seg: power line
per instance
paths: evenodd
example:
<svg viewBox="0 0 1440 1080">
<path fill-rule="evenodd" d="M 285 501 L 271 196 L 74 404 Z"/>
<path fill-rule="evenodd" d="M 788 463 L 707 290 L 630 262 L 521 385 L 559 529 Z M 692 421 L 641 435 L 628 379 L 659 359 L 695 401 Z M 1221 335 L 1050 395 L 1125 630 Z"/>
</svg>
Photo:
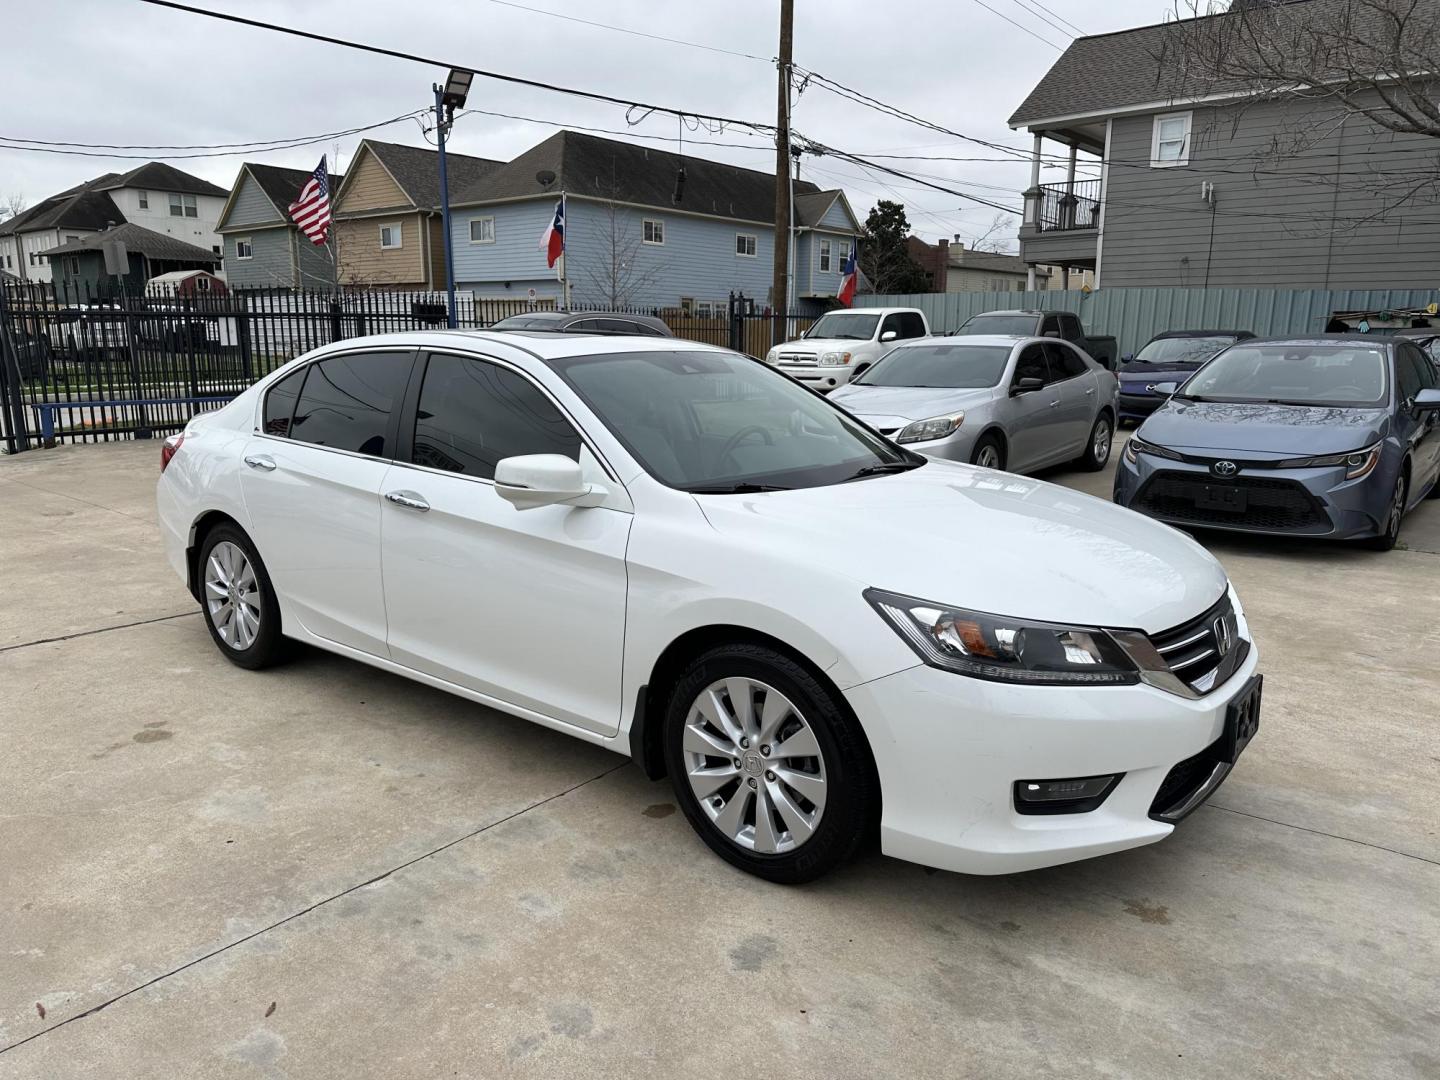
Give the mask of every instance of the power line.
<svg viewBox="0 0 1440 1080">
<path fill-rule="evenodd" d="M 982 0 L 973 0 L 973 2 L 1025 33 L 1059 51 L 1065 51 L 1062 47 L 1002 13 Z"/>
<path fill-rule="evenodd" d="M 0 135 L 0 141 L 31 144 L 36 144 L 31 148 L 52 147 L 115 150 L 165 150 L 169 149 L 187 151 L 238 149 L 243 152 L 253 149 L 263 150 L 273 144 L 300 144 L 336 138 L 400 122 L 426 111 L 419 109 L 381 122 L 313 135 L 254 140 L 230 143 L 196 144 L 114 144 L 71 141 L 44 140 L 18 136 Z"/>
<path fill-rule="evenodd" d="M 544 9 L 531 7 L 508 0 L 487 0 L 498 5 L 558 19 L 656 41 L 670 43 L 727 55 L 759 61 L 768 64 L 773 63 L 775 59 L 705 44 L 683 40 L 594 21 Z"/>
<path fill-rule="evenodd" d="M 1030 5 L 1053 16 L 1080 36 L 1089 36 L 1087 32 L 1063 16 L 1059 14 L 1040 0 L 1023 0 Z"/>
<path fill-rule="evenodd" d="M 1068 29 L 1045 14 L 1028 6 L 1021 0 L 1010 0 L 1019 10 L 1032 19 L 1037 19 L 1048 27 L 1056 30 L 1063 35 L 1067 40 L 1073 38 L 1074 34 Z"/>
</svg>

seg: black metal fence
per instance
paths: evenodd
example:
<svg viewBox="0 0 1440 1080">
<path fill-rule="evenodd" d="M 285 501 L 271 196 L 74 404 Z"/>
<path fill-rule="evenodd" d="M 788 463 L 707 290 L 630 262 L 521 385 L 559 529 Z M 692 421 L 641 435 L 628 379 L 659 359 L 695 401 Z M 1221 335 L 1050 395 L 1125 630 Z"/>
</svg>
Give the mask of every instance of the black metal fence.
<svg viewBox="0 0 1440 1080">
<path fill-rule="evenodd" d="M 433 292 L 254 290 L 225 292 L 149 291 L 139 294 L 11 283 L 0 286 L 0 448 L 9 454 L 45 444 L 153 437 L 181 429 L 196 412 L 215 407 L 297 355 L 331 342 L 372 334 L 442 328 L 447 324 L 446 294 Z M 815 316 L 771 314 L 743 296 L 732 296 L 727 309 L 633 308 L 621 311 L 661 317 L 676 336 L 763 356 L 771 343 L 800 335 Z M 457 322 L 461 328 L 483 329 L 508 316 L 553 306 L 553 301 L 458 299 Z"/>
</svg>

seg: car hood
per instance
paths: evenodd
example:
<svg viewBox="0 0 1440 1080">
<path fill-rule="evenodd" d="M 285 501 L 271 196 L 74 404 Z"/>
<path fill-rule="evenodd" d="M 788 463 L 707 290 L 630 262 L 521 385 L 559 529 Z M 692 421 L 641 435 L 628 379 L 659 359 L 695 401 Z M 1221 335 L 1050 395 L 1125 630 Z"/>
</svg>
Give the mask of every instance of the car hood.
<svg viewBox="0 0 1440 1080">
<path fill-rule="evenodd" d="M 1184 533 L 1100 499 L 1037 480 L 952 462 L 932 461 L 913 471 L 842 484 L 786 492 L 696 497 L 712 526 L 760 558 L 786 552 L 796 559 L 822 560 L 860 588 L 875 587 L 932 601 L 1021 618 L 1162 631 L 1195 616 L 1220 599 L 1227 584 L 1221 564 Z"/>
<path fill-rule="evenodd" d="M 1370 409 L 1171 400 L 1144 422 L 1137 434 L 1142 439 L 1166 447 L 1288 457 L 1338 453 L 1362 448 L 1383 436 L 1387 426 L 1386 410 Z"/>
<path fill-rule="evenodd" d="M 921 387 L 874 386 L 849 384 L 836 389 L 829 398 L 850 412 L 867 419 L 920 420 L 976 407 L 991 400 L 995 393 L 995 388 L 955 389 Z"/>
<path fill-rule="evenodd" d="M 870 339 L 819 339 L 811 338 L 788 343 L 779 346 L 779 352 L 784 353 L 796 352 L 808 354 L 834 350 L 852 350 L 856 347 L 870 343 Z"/>
</svg>

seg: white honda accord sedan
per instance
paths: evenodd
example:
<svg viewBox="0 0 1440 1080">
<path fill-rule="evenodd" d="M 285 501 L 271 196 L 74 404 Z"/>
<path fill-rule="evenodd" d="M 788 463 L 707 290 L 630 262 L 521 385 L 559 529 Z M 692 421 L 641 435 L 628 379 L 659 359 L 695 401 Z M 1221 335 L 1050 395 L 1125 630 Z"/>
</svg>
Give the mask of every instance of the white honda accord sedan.
<svg viewBox="0 0 1440 1080">
<path fill-rule="evenodd" d="M 220 653 L 244 668 L 272 665 L 292 638 L 426 683 L 631 756 L 649 776 L 670 775 L 679 804 L 706 844 L 734 865 L 777 882 L 808 881 L 844 860 L 877 828 L 885 853 L 939 868 L 986 875 L 1040 867 L 1156 842 L 1217 788 L 1258 726 L 1258 660 L 1241 607 L 1218 562 L 1184 534 L 1112 504 L 1048 484 L 966 464 L 929 460 L 892 443 L 785 375 L 736 353 L 673 339 L 432 331 L 344 341 L 296 359 L 166 442 L 157 496 L 167 556 L 201 605 Z"/>
</svg>

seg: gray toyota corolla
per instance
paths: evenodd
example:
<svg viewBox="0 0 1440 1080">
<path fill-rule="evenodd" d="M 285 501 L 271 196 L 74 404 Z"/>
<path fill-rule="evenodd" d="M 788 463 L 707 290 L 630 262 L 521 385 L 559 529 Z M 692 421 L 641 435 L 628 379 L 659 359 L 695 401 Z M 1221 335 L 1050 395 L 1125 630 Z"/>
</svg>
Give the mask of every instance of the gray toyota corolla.
<svg viewBox="0 0 1440 1080">
<path fill-rule="evenodd" d="M 1182 526 L 1345 539 L 1360 538 L 1381 551 L 1394 547 L 1405 513 L 1424 497 L 1440 493 L 1440 395 L 1435 368 L 1414 344 L 1402 339 L 1355 335 L 1327 335 L 1303 339 L 1241 342 L 1224 351 L 1184 382 L 1163 406 L 1146 420 L 1126 446 L 1114 482 L 1114 501 L 1151 516 Z"/>
</svg>

